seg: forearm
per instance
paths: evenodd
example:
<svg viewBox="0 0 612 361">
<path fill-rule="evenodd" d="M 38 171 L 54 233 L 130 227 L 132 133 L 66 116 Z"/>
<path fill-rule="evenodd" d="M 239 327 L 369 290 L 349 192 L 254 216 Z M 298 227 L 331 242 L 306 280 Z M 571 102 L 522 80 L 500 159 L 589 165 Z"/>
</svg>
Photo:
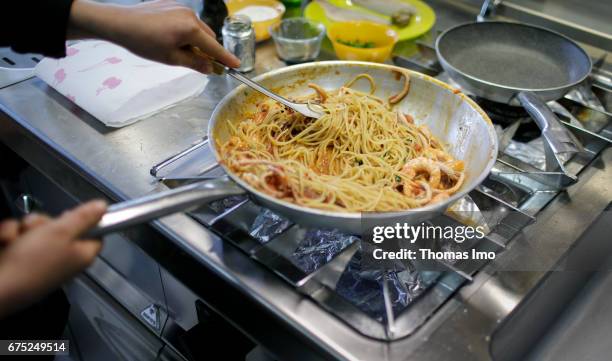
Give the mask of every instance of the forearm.
<svg viewBox="0 0 612 361">
<path fill-rule="evenodd" d="M 99 3 L 87 0 L 75 0 L 72 5 L 67 32 L 67 38 L 72 39 L 95 38 L 114 41 L 119 37 L 118 33 L 121 31 L 122 25 L 118 19 L 125 17 L 128 10 L 123 6 Z"/>
<path fill-rule="evenodd" d="M 215 39 L 215 35 L 209 27 L 198 19 L 193 10 L 176 2 L 168 1 L 152 1 L 129 6 L 102 4 L 87 0 L 77 0 L 73 3 L 68 30 L 69 38 L 97 38 L 113 42 L 128 49 L 135 54 L 152 60 L 174 65 L 186 66 L 202 72 L 210 72 L 210 64 L 208 59 L 194 54 L 190 49 L 195 46 L 208 55 L 222 62 L 231 67 L 236 67 L 240 64 L 238 59 L 224 49 Z"/>
<path fill-rule="evenodd" d="M 11 46 L 17 43 L 28 45 L 15 49 L 22 52 L 26 51 L 41 52 L 45 55 L 55 57 L 65 57 L 65 39 L 75 39 L 94 38 L 110 41 L 124 47 L 139 56 L 171 65 L 185 66 L 206 73 L 211 70 L 210 60 L 194 53 L 191 49 L 196 47 L 209 56 L 231 67 L 238 67 L 240 63 L 238 59 L 226 50 L 216 41 L 214 32 L 196 16 L 192 9 L 172 1 L 150 1 L 130 6 L 103 4 L 88 0 L 56 0 L 42 2 L 50 14 L 36 12 L 35 20 L 27 22 L 37 24 L 28 29 L 30 35 L 20 35 L 19 30 L 6 34 L 0 33 L 0 44 L 10 41 Z M 11 20 L 23 28 L 27 18 L 26 6 L 20 5 L 19 16 Z M 4 24 L 0 15 L 0 29 L 12 29 L 11 25 Z M 44 26 L 35 22 L 37 18 L 49 24 Z M 21 37 L 16 42 L 12 39 L 17 37 Z"/>
</svg>

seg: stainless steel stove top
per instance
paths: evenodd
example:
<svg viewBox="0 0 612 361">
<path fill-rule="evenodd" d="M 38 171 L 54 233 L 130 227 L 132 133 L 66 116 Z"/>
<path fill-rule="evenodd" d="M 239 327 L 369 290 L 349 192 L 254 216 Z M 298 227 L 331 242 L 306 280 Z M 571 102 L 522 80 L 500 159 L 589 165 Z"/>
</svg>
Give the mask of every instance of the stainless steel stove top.
<svg viewBox="0 0 612 361">
<path fill-rule="evenodd" d="M 472 281 L 472 277 L 486 264 L 487 260 L 440 261 L 437 269 L 423 271 L 408 263 L 395 270 L 362 270 L 360 261 L 363 245 L 358 237 L 329 229 L 308 229 L 260 207 L 244 196 L 216 201 L 191 213 L 192 217 L 269 269 L 305 295 L 364 335 L 376 339 L 390 341 L 409 336 L 428 319 L 463 285 Z M 534 221 L 538 214 L 561 190 L 565 173 L 546 170 L 546 153 L 540 137 L 524 142 L 515 140 L 516 130 L 528 119 L 510 114 L 506 116 L 497 109 L 493 117 L 506 127 L 497 126 L 501 146 L 498 160 L 488 178 L 467 196 L 449 208 L 446 214 L 429 221 L 431 225 L 485 225 L 489 234 L 482 240 L 472 239 L 462 243 L 439 241 L 433 248 L 437 250 L 474 250 L 502 253 L 514 236 Z M 586 151 L 568 160 L 564 166 L 570 175 L 577 177 L 612 140 L 612 124 L 607 113 L 590 104 L 583 104 L 568 98 L 554 108 L 565 124 L 582 141 Z M 223 171 L 217 165 L 206 140 L 199 143 L 153 167 L 150 173 L 172 187 L 200 177 L 223 177 Z M 448 81 L 446 74 L 442 73 L 436 77 Z M 601 99 L 610 99 L 610 92 Z"/>
</svg>

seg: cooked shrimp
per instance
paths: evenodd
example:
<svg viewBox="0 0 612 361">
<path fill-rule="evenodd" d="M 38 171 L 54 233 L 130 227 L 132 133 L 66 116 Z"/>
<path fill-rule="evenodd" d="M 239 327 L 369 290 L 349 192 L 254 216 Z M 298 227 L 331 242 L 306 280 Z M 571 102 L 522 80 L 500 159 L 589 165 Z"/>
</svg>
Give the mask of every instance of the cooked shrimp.
<svg viewBox="0 0 612 361">
<path fill-rule="evenodd" d="M 408 179 L 415 180 L 423 175 L 427 180 L 427 182 L 431 187 L 436 188 L 439 186 L 441 178 L 441 172 L 438 163 L 430 159 L 423 157 L 418 157 L 409 161 L 403 166 L 402 171 L 404 173 L 410 178 Z"/>
<path fill-rule="evenodd" d="M 426 204 L 430 202 L 432 198 L 432 190 L 429 184 L 423 181 L 418 181 L 414 182 L 410 181 L 411 182 L 405 182 L 403 188 L 403 193 L 408 196 L 414 199 L 416 203 L 416 205 L 420 206 Z"/>
<path fill-rule="evenodd" d="M 463 172 L 457 172 L 452 168 L 446 165 L 440 165 L 441 175 L 441 180 L 448 180 L 453 182 L 449 188 L 445 188 L 435 187 L 438 189 L 446 193 L 450 194 L 454 193 L 460 188 L 464 181 L 465 175 Z M 447 185 L 448 181 L 441 181 L 440 184 L 442 186 Z"/>
</svg>

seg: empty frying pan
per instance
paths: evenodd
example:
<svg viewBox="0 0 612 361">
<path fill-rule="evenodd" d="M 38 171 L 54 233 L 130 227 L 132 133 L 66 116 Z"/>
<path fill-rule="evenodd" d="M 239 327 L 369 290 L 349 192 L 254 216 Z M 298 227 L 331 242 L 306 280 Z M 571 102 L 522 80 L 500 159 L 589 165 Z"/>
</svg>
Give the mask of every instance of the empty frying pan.
<svg viewBox="0 0 612 361">
<path fill-rule="evenodd" d="M 536 122 L 555 157 L 559 168 L 563 170 L 561 154 L 571 155 L 581 150 L 580 143 L 558 120 L 552 111 L 546 106 L 545 102 L 561 98 L 573 87 L 583 81 L 590 74 L 592 65 L 590 58 L 580 46 L 565 36 L 537 26 L 505 22 L 481 22 L 464 24 L 451 28 L 440 35 L 436 42 L 436 52 L 442 67 L 456 82 L 474 95 L 498 102 L 514 105 L 522 105 Z"/>
</svg>

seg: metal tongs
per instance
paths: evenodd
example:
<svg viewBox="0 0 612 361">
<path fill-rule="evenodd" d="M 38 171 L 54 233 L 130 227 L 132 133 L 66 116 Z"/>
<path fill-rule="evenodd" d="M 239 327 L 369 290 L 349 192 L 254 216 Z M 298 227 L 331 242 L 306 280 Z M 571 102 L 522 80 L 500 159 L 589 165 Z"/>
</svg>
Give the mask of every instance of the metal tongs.
<svg viewBox="0 0 612 361">
<path fill-rule="evenodd" d="M 245 76 L 236 70 L 228 67 L 209 56 L 196 47 L 192 47 L 193 52 L 200 56 L 207 58 L 212 62 L 213 68 L 213 72 L 218 75 L 226 74 L 230 76 L 257 91 L 295 111 L 307 117 L 318 119 L 325 113 L 321 110 L 315 108 L 320 107 L 316 104 L 296 103 L 271 91 L 258 83 Z"/>
</svg>

